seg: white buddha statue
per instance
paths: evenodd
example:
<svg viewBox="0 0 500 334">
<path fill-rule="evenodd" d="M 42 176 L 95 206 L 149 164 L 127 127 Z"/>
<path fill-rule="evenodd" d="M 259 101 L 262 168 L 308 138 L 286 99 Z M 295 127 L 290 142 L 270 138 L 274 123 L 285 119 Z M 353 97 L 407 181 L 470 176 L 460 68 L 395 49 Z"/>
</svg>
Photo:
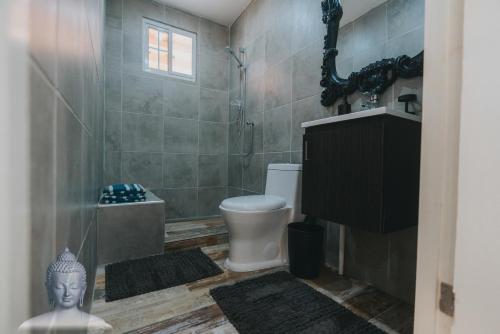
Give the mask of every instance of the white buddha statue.
<svg viewBox="0 0 500 334">
<path fill-rule="evenodd" d="M 86 271 L 83 265 L 77 261 L 75 255 L 67 249 L 57 257 L 56 261 L 50 264 L 47 270 L 46 280 L 45 284 L 47 289 L 50 304 L 53 308 L 52 312 L 46 313 L 35 317 L 24 322 L 19 328 L 20 331 L 47 330 L 57 331 L 58 333 L 62 330 L 75 331 L 79 329 L 88 329 L 92 333 L 111 333 L 112 327 L 103 320 L 80 310 L 83 305 L 83 301 L 86 289 Z"/>
</svg>

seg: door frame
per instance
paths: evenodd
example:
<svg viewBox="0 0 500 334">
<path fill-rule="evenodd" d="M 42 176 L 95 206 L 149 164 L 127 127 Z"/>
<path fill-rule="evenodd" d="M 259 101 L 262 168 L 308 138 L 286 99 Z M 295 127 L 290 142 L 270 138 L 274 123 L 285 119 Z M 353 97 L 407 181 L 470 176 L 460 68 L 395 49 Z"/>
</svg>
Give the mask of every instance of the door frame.
<svg viewBox="0 0 500 334">
<path fill-rule="evenodd" d="M 425 39 L 422 136 L 419 221 L 414 333 L 420 334 L 441 333 L 449 333 L 454 319 L 439 310 L 439 302 L 442 282 L 453 286 L 454 280 L 455 240 L 456 236 L 458 172 L 462 81 L 463 17 L 464 0 L 425 0 Z"/>
</svg>

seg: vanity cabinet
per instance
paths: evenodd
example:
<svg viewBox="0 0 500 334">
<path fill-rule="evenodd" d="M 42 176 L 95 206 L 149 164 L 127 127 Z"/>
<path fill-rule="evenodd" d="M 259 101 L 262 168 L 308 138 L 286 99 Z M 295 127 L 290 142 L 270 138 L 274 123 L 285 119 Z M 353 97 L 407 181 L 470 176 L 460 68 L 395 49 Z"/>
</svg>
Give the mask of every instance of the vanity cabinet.
<svg viewBox="0 0 500 334">
<path fill-rule="evenodd" d="M 416 225 L 418 220 L 419 175 L 420 155 L 421 122 L 384 113 L 382 114 L 339 121 L 306 127 L 303 143 L 303 173 L 302 212 L 307 215 L 374 232 L 390 232 Z"/>
</svg>

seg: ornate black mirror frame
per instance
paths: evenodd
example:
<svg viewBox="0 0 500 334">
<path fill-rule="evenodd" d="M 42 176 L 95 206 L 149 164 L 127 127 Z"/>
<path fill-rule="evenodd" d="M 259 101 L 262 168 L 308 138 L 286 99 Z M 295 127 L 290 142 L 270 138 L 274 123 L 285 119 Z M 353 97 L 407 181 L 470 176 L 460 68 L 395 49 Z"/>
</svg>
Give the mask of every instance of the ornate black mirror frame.
<svg viewBox="0 0 500 334">
<path fill-rule="evenodd" d="M 358 72 L 351 73 L 347 79 L 342 78 L 338 75 L 336 65 L 336 58 L 338 54 L 337 43 L 340 21 L 343 15 L 343 12 L 340 0 L 322 0 L 323 21 L 327 26 L 327 35 L 325 36 L 321 86 L 325 88 L 321 95 L 321 103 L 325 106 L 330 106 L 334 104 L 338 98 L 345 97 L 359 90 L 363 94 L 381 94 L 399 78 L 411 78 L 423 75 L 423 51 L 413 58 L 403 55 L 396 58 L 382 59 L 363 68 Z"/>
</svg>

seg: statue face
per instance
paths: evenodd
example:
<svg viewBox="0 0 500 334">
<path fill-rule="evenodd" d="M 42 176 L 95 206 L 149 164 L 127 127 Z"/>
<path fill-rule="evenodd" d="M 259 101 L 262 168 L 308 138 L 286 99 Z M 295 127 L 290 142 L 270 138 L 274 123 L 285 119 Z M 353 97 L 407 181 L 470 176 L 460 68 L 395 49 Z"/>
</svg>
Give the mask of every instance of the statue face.
<svg viewBox="0 0 500 334">
<path fill-rule="evenodd" d="M 78 272 L 70 273 L 63 273 L 55 272 L 53 278 L 53 283 L 51 288 L 53 295 L 54 300 L 56 307 L 67 309 L 73 308 L 77 306 L 81 298 L 85 292 L 85 287 L 82 283 L 82 274 Z"/>
</svg>

